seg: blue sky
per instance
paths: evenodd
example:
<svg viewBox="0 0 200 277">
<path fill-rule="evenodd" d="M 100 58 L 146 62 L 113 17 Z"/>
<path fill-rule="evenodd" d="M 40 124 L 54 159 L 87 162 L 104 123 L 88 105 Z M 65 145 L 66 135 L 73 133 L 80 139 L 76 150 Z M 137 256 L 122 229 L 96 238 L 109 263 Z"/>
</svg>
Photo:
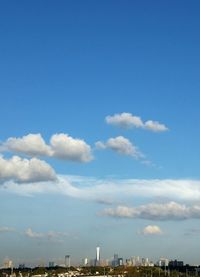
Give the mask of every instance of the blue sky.
<svg viewBox="0 0 200 277">
<path fill-rule="evenodd" d="M 184 260 L 191 263 L 200 263 L 198 258 L 200 230 L 199 226 L 200 210 L 199 140 L 200 136 L 199 123 L 200 83 L 199 78 L 200 48 L 199 30 L 200 26 L 199 11 L 200 5 L 199 1 L 41 1 L 9 1 L 0 3 L 0 33 L 1 37 L 0 50 L 0 124 L 1 128 L 0 145 L 0 214 L 0 239 L 1 247 L 0 260 L 2 264 L 5 257 L 11 258 L 14 262 L 37 263 L 41 260 L 62 260 L 65 254 L 71 254 L 73 262 L 78 262 L 85 257 L 94 258 L 97 244 L 101 246 L 101 255 L 104 259 L 112 257 L 115 251 L 125 258 L 137 255 L 149 257 L 155 261 L 162 256 Z"/>
</svg>

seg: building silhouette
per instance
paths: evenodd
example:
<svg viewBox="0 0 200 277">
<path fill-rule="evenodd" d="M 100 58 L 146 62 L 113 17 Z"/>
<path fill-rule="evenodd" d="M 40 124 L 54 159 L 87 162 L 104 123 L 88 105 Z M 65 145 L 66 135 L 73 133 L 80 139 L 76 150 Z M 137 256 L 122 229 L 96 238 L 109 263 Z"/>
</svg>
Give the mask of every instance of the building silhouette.
<svg viewBox="0 0 200 277">
<path fill-rule="evenodd" d="M 96 253 L 95 266 L 100 266 L 100 247 L 98 247 L 100 246 L 96 247 Z"/>
</svg>

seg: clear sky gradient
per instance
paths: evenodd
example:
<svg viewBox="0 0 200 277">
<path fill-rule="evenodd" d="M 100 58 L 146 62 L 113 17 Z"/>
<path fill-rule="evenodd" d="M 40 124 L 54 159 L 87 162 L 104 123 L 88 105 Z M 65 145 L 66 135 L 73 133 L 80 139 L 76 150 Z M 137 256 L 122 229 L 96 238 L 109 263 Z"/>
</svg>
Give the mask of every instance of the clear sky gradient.
<svg viewBox="0 0 200 277">
<path fill-rule="evenodd" d="M 138 255 L 151 258 L 155 261 L 162 256 L 173 259 L 182 259 L 187 262 L 200 264 L 199 256 L 200 182 L 199 157 L 200 130 L 199 126 L 200 110 L 200 35 L 200 1 L 87 1 L 39 1 L 1 1 L 0 6 L 0 144 L 0 246 L 0 264 L 7 256 L 15 262 L 37 263 L 41 260 L 62 260 L 66 254 L 70 254 L 73 262 L 79 262 L 83 257 L 95 258 L 95 246 L 100 245 L 102 259 L 111 258 L 115 252 L 125 258 Z"/>
</svg>

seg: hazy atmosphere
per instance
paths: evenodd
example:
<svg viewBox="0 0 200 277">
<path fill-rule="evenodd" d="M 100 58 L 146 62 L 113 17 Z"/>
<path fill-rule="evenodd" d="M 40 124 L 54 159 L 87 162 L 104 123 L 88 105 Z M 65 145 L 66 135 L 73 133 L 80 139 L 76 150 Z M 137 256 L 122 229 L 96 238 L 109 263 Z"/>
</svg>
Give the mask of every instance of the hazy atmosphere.
<svg viewBox="0 0 200 277">
<path fill-rule="evenodd" d="M 122 257 L 139 256 L 148 257 L 154 261 L 162 257 L 170 259 L 180 259 L 192 264 L 200 264 L 199 254 L 200 244 L 200 130 L 199 126 L 200 112 L 200 30 L 200 1 L 120 1 L 116 0 L 54 1 L 11 1 L 0 2 L 0 205 L 0 265 L 7 258 L 13 260 L 14 264 L 24 263 L 32 265 L 53 260 L 62 262 L 66 254 L 70 254 L 72 263 L 78 263 L 85 257 L 95 258 L 96 246 L 100 246 L 102 259 L 109 259 L 116 252 Z"/>
</svg>

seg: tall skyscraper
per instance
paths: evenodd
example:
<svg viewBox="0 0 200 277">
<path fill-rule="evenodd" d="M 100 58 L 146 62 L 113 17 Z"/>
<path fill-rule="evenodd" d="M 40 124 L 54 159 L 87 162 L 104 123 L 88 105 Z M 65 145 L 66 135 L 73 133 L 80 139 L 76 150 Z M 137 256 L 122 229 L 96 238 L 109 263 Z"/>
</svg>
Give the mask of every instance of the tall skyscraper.
<svg viewBox="0 0 200 277">
<path fill-rule="evenodd" d="M 112 261 L 112 265 L 113 267 L 117 267 L 119 265 L 118 262 L 119 257 L 118 259 L 118 254 L 114 254 L 114 260 Z"/>
<path fill-rule="evenodd" d="M 70 268 L 70 255 L 65 255 L 65 266 L 69 268 Z"/>
<path fill-rule="evenodd" d="M 98 247 L 100 246 L 96 247 L 96 258 L 95 262 L 96 266 L 99 266 L 100 264 L 100 247 Z"/>
</svg>

